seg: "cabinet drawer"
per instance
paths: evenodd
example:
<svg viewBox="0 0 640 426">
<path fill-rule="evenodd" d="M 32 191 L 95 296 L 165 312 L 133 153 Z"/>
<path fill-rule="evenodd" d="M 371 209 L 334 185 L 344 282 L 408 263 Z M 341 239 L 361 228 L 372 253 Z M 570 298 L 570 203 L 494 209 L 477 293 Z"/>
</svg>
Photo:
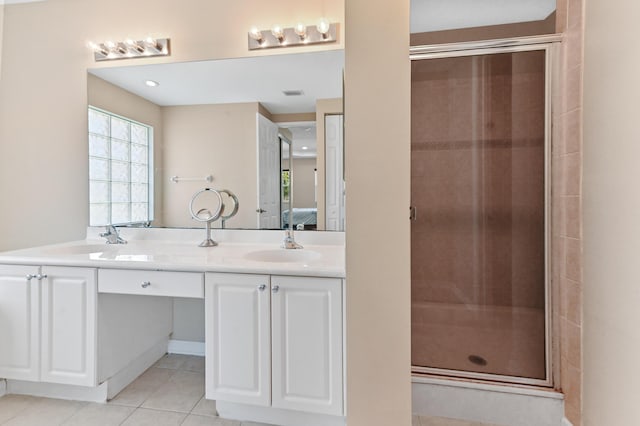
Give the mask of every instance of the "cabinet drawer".
<svg viewBox="0 0 640 426">
<path fill-rule="evenodd" d="M 158 296 L 180 297 L 195 298 L 204 298 L 204 277 L 203 273 L 179 272 L 133 270 L 120 270 L 102 269 L 98 271 L 98 292 L 103 293 L 111 293 Z"/>
</svg>

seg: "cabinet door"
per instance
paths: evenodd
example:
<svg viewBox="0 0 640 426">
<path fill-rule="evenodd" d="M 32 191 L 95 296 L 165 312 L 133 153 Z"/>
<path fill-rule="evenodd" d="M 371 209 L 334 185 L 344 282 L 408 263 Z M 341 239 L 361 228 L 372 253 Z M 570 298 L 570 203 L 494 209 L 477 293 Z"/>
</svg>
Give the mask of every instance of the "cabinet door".
<svg viewBox="0 0 640 426">
<path fill-rule="evenodd" d="M 42 327 L 41 380 L 45 382 L 90 386 L 96 386 L 96 303 L 97 297 L 96 270 L 92 269 L 67 267 L 42 267 L 42 273 L 47 277 L 41 280 L 42 304 Z"/>
<path fill-rule="evenodd" d="M 226 274 L 209 273 L 205 279 L 205 323 L 206 345 L 206 398 L 220 400 L 266 406 L 270 406 L 270 306 L 269 277 L 258 275 Z"/>
<path fill-rule="evenodd" d="M 39 292 L 38 280 L 26 278 L 39 272 L 38 268 L 31 266 L 8 266 L 0 265 L 0 378 L 35 381 L 39 379 Z"/>
<path fill-rule="evenodd" d="M 272 336 L 273 352 L 272 375 L 272 407 L 336 415 L 343 415 L 342 287 L 340 279 L 274 276 L 271 280 L 272 290 Z"/>
</svg>

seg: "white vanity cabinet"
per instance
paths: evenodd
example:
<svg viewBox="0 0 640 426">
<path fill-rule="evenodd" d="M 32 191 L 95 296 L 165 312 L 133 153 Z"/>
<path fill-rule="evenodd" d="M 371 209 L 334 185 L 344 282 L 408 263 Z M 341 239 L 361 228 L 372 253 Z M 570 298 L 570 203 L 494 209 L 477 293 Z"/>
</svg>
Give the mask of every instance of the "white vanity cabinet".
<svg viewBox="0 0 640 426">
<path fill-rule="evenodd" d="M 270 279 L 268 275 L 256 275 L 209 273 L 205 275 L 205 308 L 206 376 L 206 395 L 208 399 L 221 400 L 265 406 L 269 406 L 271 402 L 271 392 L 270 373 L 271 365 L 270 334 Z"/>
<path fill-rule="evenodd" d="M 272 373 L 272 407 L 333 415 L 343 415 L 343 362 L 342 283 L 341 279 L 280 276 L 271 276 Z"/>
<path fill-rule="evenodd" d="M 97 312 L 96 308 L 97 296 L 96 270 L 88 268 L 44 266 L 42 270 L 41 291 L 41 363 L 40 380 L 44 382 L 88 386 L 96 386 L 96 349 L 97 345 L 96 324 Z"/>
<path fill-rule="evenodd" d="M 214 273 L 207 273 L 205 280 L 206 350 L 207 360 L 206 397 L 210 399 L 339 416 L 343 415 L 343 358 L 342 279 Z"/>
<path fill-rule="evenodd" d="M 0 346 L 0 377 L 9 379 L 89 386 L 95 386 L 96 316 L 96 270 L 91 268 L 18 266 L 0 265 L 0 342 L 12 342 Z"/>
<path fill-rule="evenodd" d="M 39 305 L 40 299 L 38 281 L 27 278 L 39 274 L 39 268 L 31 266 L 12 266 L 0 265 L 0 378 L 35 381 L 39 379 L 39 345 L 40 313 Z"/>
</svg>

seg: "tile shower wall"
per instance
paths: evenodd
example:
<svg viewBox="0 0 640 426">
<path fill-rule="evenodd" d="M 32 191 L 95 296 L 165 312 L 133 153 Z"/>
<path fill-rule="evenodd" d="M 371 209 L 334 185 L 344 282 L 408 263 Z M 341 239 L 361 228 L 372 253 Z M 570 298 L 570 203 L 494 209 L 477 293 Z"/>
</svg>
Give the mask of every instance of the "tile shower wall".
<svg viewBox="0 0 640 426">
<path fill-rule="evenodd" d="M 559 365 L 557 386 L 565 395 L 565 416 L 575 426 L 582 425 L 582 302 L 582 175 L 582 86 L 583 64 L 583 10 L 584 0 L 557 0 L 557 32 L 564 34 L 560 55 L 557 96 L 554 100 L 553 133 L 554 146 L 553 155 L 552 203 L 553 209 L 553 246 L 552 251 L 553 279 L 557 304 L 554 310 L 555 335 L 559 337 L 557 344 L 559 355 L 555 360 Z"/>
</svg>

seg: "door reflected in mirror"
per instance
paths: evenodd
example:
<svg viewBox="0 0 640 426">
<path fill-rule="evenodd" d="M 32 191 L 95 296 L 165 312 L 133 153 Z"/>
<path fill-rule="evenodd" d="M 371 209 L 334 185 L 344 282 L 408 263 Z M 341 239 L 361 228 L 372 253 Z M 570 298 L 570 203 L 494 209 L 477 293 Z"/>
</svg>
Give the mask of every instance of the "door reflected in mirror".
<svg viewBox="0 0 640 426">
<path fill-rule="evenodd" d="M 172 227 L 201 227 L 191 217 L 188 207 L 194 193 L 206 187 L 232 191 L 238 198 L 240 207 L 236 215 L 227 221 L 224 227 L 238 229 L 281 229 L 289 225 L 290 218 L 295 229 L 314 230 L 344 230 L 344 216 L 342 164 L 342 72 L 344 64 L 343 50 L 182 63 L 88 69 L 88 106 L 149 126 L 153 139 L 151 144 L 148 201 L 152 219 L 151 226 Z M 121 188 L 132 183 L 118 182 L 119 199 L 102 196 L 98 200 L 101 211 L 121 209 L 128 193 Z M 107 170 L 100 178 L 102 188 L 116 187 L 113 171 L 119 166 L 118 159 L 103 158 Z M 154 87 L 145 85 L 148 79 L 159 84 Z M 212 226 L 219 229 L 223 224 L 218 220 Z M 110 143 L 115 147 L 119 141 L 115 139 Z"/>
</svg>

